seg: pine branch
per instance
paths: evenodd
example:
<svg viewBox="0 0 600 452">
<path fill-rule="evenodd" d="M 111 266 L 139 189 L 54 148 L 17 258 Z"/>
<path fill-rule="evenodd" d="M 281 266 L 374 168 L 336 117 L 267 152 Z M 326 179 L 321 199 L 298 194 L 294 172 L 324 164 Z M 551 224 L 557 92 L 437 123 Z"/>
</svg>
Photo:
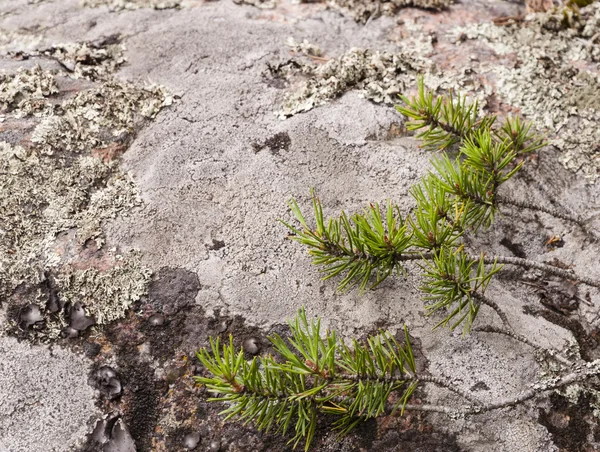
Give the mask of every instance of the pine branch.
<svg viewBox="0 0 600 452">
<path fill-rule="evenodd" d="M 410 411 L 412 410 L 417 411 L 436 412 L 446 414 L 453 418 L 457 418 L 475 414 L 480 414 L 499 409 L 516 406 L 525 402 L 543 393 L 563 388 L 570 385 L 583 382 L 600 375 L 600 361 L 594 361 L 584 368 L 575 371 L 565 376 L 535 383 L 532 387 L 515 397 L 505 398 L 491 403 L 474 406 L 465 406 L 456 408 L 438 405 L 419 405 L 407 404 L 405 410 Z"/>
<path fill-rule="evenodd" d="M 475 259 L 460 249 L 453 251 L 446 248 L 442 248 L 433 253 L 432 259 L 421 264 L 423 271 L 423 283 L 419 289 L 426 295 L 422 298 L 429 303 L 426 307 L 429 316 L 440 309 L 448 310 L 448 315 L 434 327 L 449 326 L 451 330 L 462 324 L 464 333 L 469 332 L 478 313 L 481 300 L 486 289 L 491 279 L 502 267 L 493 262 L 491 268 L 486 268 L 483 256 Z"/>
<path fill-rule="evenodd" d="M 415 410 L 444 413 L 454 418 L 519 405 L 545 392 L 562 388 L 600 375 L 600 360 L 589 363 L 564 361 L 574 371 L 569 374 L 539 382 L 517 396 L 486 403 L 480 401 L 469 392 L 456 387 L 447 379 L 426 375 L 418 375 L 408 332 L 406 327 L 404 344 L 400 344 L 388 332 L 369 337 L 364 345 L 353 340 L 352 349 L 337 339 L 335 332 L 327 331 L 322 335 L 320 320 L 308 322 L 303 308 L 290 324 L 291 337 L 285 341 L 278 335 L 269 338 L 281 360 L 268 356 L 245 361 L 243 349 L 236 352 L 230 335 L 229 343 L 221 345 L 220 339 L 210 340 L 210 350 L 202 349 L 196 355 L 211 376 L 195 377 L 196 381 L 218 396 L 207 400 L 227 403 L 228 407 L 221 413 L 227 415 L 226 420 L 236 417 L 246 422 L 253 422 L 261 430 L 273 430 L 284 435 L 291 429 L 295 433 L 290 442 L 295 447 L 303 440 L 308 451 L 315 434 L 319 414 L 329 414 L 339 417 L 333 426 L 343 436 L 365 419 L 410 410 Z M 448 390 L 473 403 L 456 407 L 437 405 L 416 405 L 407 403 L 419 383 L 430 383 Z M 540 347 L 520 336 L 506 330 L 489 327 L 480 331 L 504 334 L 539 349 Z M 394 405 L 389 402 L 392 394 L 398 394 L 398 400 Z"/>
<path fill-rule="evenodd" d="M 423 147 L 434 150 L 442 150 L 472 138 L 477 132 L 487 130 L 492 132 L 497 141 L 507 143 L 509 148 L 517 155 L 533 152 L 545 146 L 545 140 L 530 130 L 533 126 L 529 123 L 523 123 L 519 117 L 508 117 L 500 128 L 493 128 L 496 121 L 496 115 L 486 115 L 480 116 L 478 102 L 468 103 L 465 96 L 449 94 L 442 96 L 434 96 L 433 91 L 425 88 L 424 80 L 421 76 L 417 81 L 418 95 L 412 98 L 400 96 L 405 106 L 396 106 L 396 110 L 411 120 L 407 126 L 407 130 L 415 130 L 426 129 L 416 136 L 423 141 Z"/>
<path fill-rule="evenodd" d="M 580 226 L 584 226 L 585 221 L 579 217 L 564 212 L 559 209 L 552 207 L 548 207 L 538 204 L 534 204 L 530 202 L 518 200 L 506 195 L 499 195 L 498 200 L 500 203 L 516 207 L 520 209 L 525 209 L 545 213 L 557 218 L 562 219 Z"/>
<path fill-rule="evenodd" d="M 417 254 L 406 253 L 411 244 L 411 235 L 408 230 L 407 223 L 401 216 L 398 207 L 389 202 L 383 218 L 378 204 L 372 205 L 362 214 L 357 214 L 349 218 L 343 211 L 339 218 L 332 218 L 325 222 L 320 201 L 311 190 L 316 229 L 309 227 L 296 201 L 292 199 L 289 205 L 301 228 L 296 228 L 281 221 L 293 234 L 288 237 L 307 246 L 315 264 L 323 267 L 324 279 L 328 279 L 343 273 L 345 275 L 337 288 L 341 291 L 357 285 L 361 291 L 377 286 L 393 273 L 405 272 L 400 262 L 420 259 Z M 370 278 L 374 276 L 374 282 L 370 284 Z"/>
<path fill-rule="evenodd" d="M 251 362 L 245 362 L 243 349 L 236 353 L 231 336 L 228 344 L 221 345 L 220 339 L 210 341 L 210 350 L 202 349 L 196 355 L 211 376 L 194 378 L 218 396 L 208 400 L 226 402 L 230 405 L 222 414 L 255 423 L 260 430 L 275 430 L 284 435 L 291 429 L 295 433 L 290 442 L 296 447 L 301 440 L 305 440 L 305 450 L 309 448 L 315 433 L 318 416 L 325 413 L 339 416 L 333 427 L 344 435 L 363 420 L 384 414 L 392 391 L 400 396 L 393 409 L 402 411 L 419 382 L 416 372 L 416 366 L 407 330 L 405 328 L 405 344 L 400 344 L 388 333 L 368 337 L 366 345 L 354 341 L 352 349 L 337 339 L 335 332 L 327 331 L 322 336 L 320 320 L 308 322 L 303 308 L 290 324 L 291 336 L 287 341 L 276 335 L 269 338 L 280 360 L 269 357 L 254 358 Z"/>
<path fill-rule="evenodd" d="M 419 381 L 432 383 L 437 386 L 445 388 L 454 393 L 478 405 L 482 405 L 482 402 L 468 392 L 461 389 L 453 385 L 450 381 L 440 378 L 432 376 L 426 375 L 419 376 Z"/>
<path fill-rule="evenodd" d="M 490 333 L 501 334 L 510 337 L 531 347 L 541 353 L 570 368 L 574 363 L 561 355 L 557 354 L 556 351 L 545 348 L 536 344 L 523 335 L 518 334 L 511 330 L 498 328 L 492 326 L 476 327 L 471 331 Z"/>
<path fill-rule="evenodd" d="M 505 327 L 512 330 L 509 320 L 504 312 L 496 302 L 483 294 L 476 292 L 473 293 L 473 297 L 480 302 L 492 308 L 500 318 Z"/>
<path fill-rule="evenodd" d="M 504 256 L 496 256 L 490 257 L 484 256 L 483 259 L 485 263 L 490 264 L 495 263 L 513 265 L 526 269 L 532 269 L 539 270 L 545 273 L 560 277 L 566 279 L 580 282 L 590 286 L 600 288 L 600 281 L 580 275 L 571 270 L 567 270 L 551 265 L 531 260 L 516 257 Z M 471 256 L 472 259 L 475 256 Z"/>
<path fill-rule="evenodd" d="M 397 111 L 411 119 L 407 126 L 408 130 L 416 130 L 425 129 L 416 136 L 421 139 L 425 148 L 435 150 L 442 150 L 450 147 L 469 137 L 473 131 L 479 128 L 491 128 L 496 118 L 491 116 L 478 119 L 479 108 L 478 103 L 469 104 L 464 96 L 458 95 L 454 97 L 452 93 L 447 96 L 434 97 L 433 92 L 425 89 L 423 77 L 417 80 L 418 88 L 418 95 L 410 99 L 405 96 L 400 96 L 406 107 L 396 106 Z"/>
</svg>

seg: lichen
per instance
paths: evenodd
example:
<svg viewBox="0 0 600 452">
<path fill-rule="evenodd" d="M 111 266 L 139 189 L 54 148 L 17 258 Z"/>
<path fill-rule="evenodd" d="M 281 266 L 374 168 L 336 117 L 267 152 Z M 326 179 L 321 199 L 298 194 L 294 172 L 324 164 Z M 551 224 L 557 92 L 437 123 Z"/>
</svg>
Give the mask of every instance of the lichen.
<svg viewBox="0 0 600 452">
<path fill-rule="evenodd" d="M 520 109 L 521 114 L 533 121 L 537 128 L 547 131 L 552 144 L 562 151 L 561 162 L 569 169 L 582 172 L 592 183 L 600 174 L 600 158 L 598 153 L 600 138 L 600 105 L 597 101 L 597 94 L 600 90 L 600 78 L 598 74 L 598 63 L 600 59 L 600 47 L 594 43 L 600 31 L 600 3 L 596 3 L 581 9 L 576 26 L 557 29 L 548 25 L 552 22 L 553 12 L 528 16 L 524 23 L 499 26 L 489 23 L 456 28 L 453 32 L 456 38 L 456 45 L 460 45 L 465 39 L 483 41 L 500 56 L 515 56 L 517 63 L 512 68 L 502 64 L 480 64 L 476 71 L 496 80 L 496 93 L 508 104 Z"/>
<path fill-rule="evenodd" d="M 136 251 L 125 255 L 115 255 L 116 264 L 107 271 L 103 271 L 93 268 L 82 270 L 70 269 L 58 273 L 57 281 L 62 299 L 66 302 L 74 303 L 78 301 L 83 302 L 89 315 L 93 315 L 98 324 L 105 324 L 123 317 L 132 304 L 146 294 L 151 272 L 140 264 L 140 256 Z"/>
<path fill-rule="evenodd" d="M 455 1 L 451 0 L 328 0 L 328 4 L 333 7 L 347 11 L 356 21 L 365 23 L 370 19 L 381 15 L 394 16 L 400 9 L 408 7 L 415 7 L 425 9 L 438 11 L 449 7 Z"/>
<path fill-rule="evenodd" d="M 250 5 L 256 7 L 260 9 L 272 9 L 276 7 L 277 5 L 277 0 L 233 0 L 235 4 L 241 5 L 240 4 Z"/>
<path fill-rule="evenodd" d="M 95 147 L 101 147 L 118 137 L 130 135 L 136 124 L 136 118 L 141 117 L 151 119 L 165 106 L 173 101 L 162 87 L 158 86 L 139 87 L 125 83 L 109 81 L 96 88 L 82 92 L 55 109 L 34 130 L 31 141 L 39 145 L 40 149 L 49 154 L 57 150 L 78 152 Z"/>
<path fill-rule="evenodd" d="M 37 65 L 31 69 L 21 69 L 15 74 L 10 75 L 6 74 L 0 74 L 0 111 L 15 110 L 18 112 L 17 117 L 25 116 L 44 109 L 46 105 L 45 98 L 53 94 L 58 93 L 58 87 L 55 79 L 53 75 L 47 71 L 42 70 L 41 66 Z"/>
<path fill-rule="evenodd" d="M 313 57 L 321 57 L 322 53 L 321 49 L 316 45 L 312 43 L 305 39 L 301 42 L 297 42 L 293 37 L 289 37 L 286 41 L 286 45 L 291 48 L 289 49 L 295 53 Z"/>
<path fill-rule="evenodd" d="M 282 119 L 300 112 L 308 111 L 350 90 L 360 90 L 360 95 L 375 102 L 391 104 L 397 101 L 397 95 L 405 90 L 408 85 L 414 83 L 415 75 L 422 67 L 422 62 L 408 55 L 357 49 L 353 49 L 321 65 L 303 63 L 303 72 L 309 75 L 308 79 L 300 90 L 290 94 L 285 98 L 282 110 L 278 114 Z"/>
<path fill-rule="evenodd" d="M 53 286 L 52 290 L 65 306 L 83 303 L 87 315 L 94 317 L 96 324 L 103 324 L 122 317 L 133 302 L 145 293 L 150 272 L 142 266 L 138 253 L 102 249 L 104 242 L 102 222 L 140 204 L 136 188 L 131 178 L 120 170 L 118 156 L 126 149 L 136 131 L 145 120 L 154 118 L 163 107 L 171 103 L 171 98 L 164 88 L 157 86 L 139 86 L 115 80 L 110 74 L 118 65 L 118 59 L 84 43 L 54 47 L 49 51 L 36 52 L 34 58 L 61 58 L 54 50 L 65 49 L 60 55 L 73 55 L 75 67 L 57 75 L 77 78 L 84 76 L 93 81 L 92 86 L 70 97 L 58 92 L 54 74 L 38 67 L 3 76 L 0 82 L 1 98 L 8 117 L 22 117 L 31 112 L 35 100 L 35 115 L 26 119 L 36 127 L 21 147 L 0 140 L 0 264 L 0 298 L 17 309 L 25 304 L 36 303 L 44 314 L 44 327 L 28 331 L 35 340 L 51 340 L 59 336 L 69 322 L 65 310 L 47 312 L 50 278 Z M 19 327 L 18 319 L 13 317 L 6 327 L 16 331 Z M 77 65 L 85 65 L 86 69 L 78 70 Z M 90 59 L 81 55 L 96 55 Z"/>
<path fill-rule="evenodd" d="M 10 30 L 0 29 L 0 55 L 5 55 L 10 53 L 27 52 L 37 49 L 43 40 L 43 36 L 30 28 L 26 30 L 21 29 L 19 30 Z"/>
<path fill-rule="evenodd" d="M 124 54 L 124 46 L 119 43 L 118 37 L 112 36 L 107 39 L 96 42 L 68 43 L 64 44 L 54 45 L 48 49 L 42 50 L 41 54 L 56 60 L 68 71 L 70 76 L 74 78 L 84 78 L 92 80 L 105 79 L 126 61 Z"/>
<path fill-rule="evenodd" d="M 134 10 L 142 8 L 150 8 L 160 10 L 176 8 L 181 5 L 181 0 L 83 0 L 82 4 L 86 7 L 99 7 L 106 6 L 111 11 Z"/>
</svg>

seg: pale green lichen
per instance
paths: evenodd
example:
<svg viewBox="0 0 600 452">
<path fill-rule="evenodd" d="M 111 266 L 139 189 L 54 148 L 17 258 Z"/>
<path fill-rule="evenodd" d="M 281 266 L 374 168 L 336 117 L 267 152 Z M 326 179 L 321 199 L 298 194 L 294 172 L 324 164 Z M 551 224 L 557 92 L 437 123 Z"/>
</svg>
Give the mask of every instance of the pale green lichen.
<svg viewBox="0 0 600 452">
<path fill-rule="evenodd" d="M 98 324 L 105 324 L 123 317 L 129 308 L 146 293 L 151 274 L 150 270 L 141 266 L 139 253 L 132 252 L 124 256 L 120 255 L 115 256 L 116 264 L 106 271 L 100 271 L 94 268 L 79 270 L 70 269 L 66 271 L 59 272 L 56 280 L 60 288 L 60 294 L 64 302 L 81 302 L 85 305 L 87 313 L 93 316 Z"/>
<path fill-rule="evenodd" d="M 172 98 L 161 86 L 139 87 L 125 83 L 110 81 L 97 88 L 81 92 L 58 108 L 54 109 L 53 113 L 44 118 L 34 131 L 31 140 L 45 152 L 51 154 L 56 150 L 73 152 L 77 152 L 105 145 L 116 138 L 131 133 L 136 124 L 136 118 L 152 119 L 163 107 L 171 104 Z"/>
<path fill-rule="evenodd" d="M 99 158 L 88 156 L 79 156 L 74 159 L 67 156 L 48 156 L 34 149 L 28 150 L 0 142 L 0 215 L 4 219 L 0 227 L 0 298 L 8 297 L 20 284 L 35 284 L 40 282 L 40 276 L 44 271 L 65 264 L 55 250 L 57 234 L 76 227 L 79 244 L 91 239 L 98 239 L 102 233 L 100 226 L 102 220 L 115 217 L 118 213 L 139 204 L 135 188 L 131 180 L 117 170 L 115 162 L 104 162 Z"/>
<path fill-rule="evenodd" d="M 289 94 L 284 101 L 283 108 L 278 114 L 282 119 L 300 112 L 308 111 L 329 101 L 350 90 L 358 90 L 362 96 L 375 102 L 391 104 L 397 101 L 397 95 L 405 90 L 407 86 L 414 83 L 415 76 L 424 63 L 408 55 L 359 49 L 352 49 L 337 58 L 332 59 L 321 65 L 307 63 L 303 65 L 303 72 L 309 75 L 308 79 L 299 91 Z"/>
<path fill-rule="evenodd" d="M 454 3 L 454 0 L 328 0 L 327 3 L 331 6 L 347 11 L 356 21 L 364 23 L 373 18 L 383 15 L 392 16 L 396 14 L 400 9 L 408 7 L 414 7 L 431 10 L 439 11 L 447 8 Z"/>
<path fill-rule="evenodd" d="M 42 70 L 39 64 L 31 69 L 21 69 L 14 75 L 0 74 L 0 111 L 12 110 L 17 112 L 16 117 L 24 116 L 37 112 L 46 108 L 46 103 L 45 98 L 54 94 L 58 93 L 58 86 L 54 77 L 50 72 Z"/>
<path fill-rule="evenodd" d="M 596 101 L 600 90 L 600 77 L 598 73 L 598 63 L 600 59 L 600 48 L 595 42 L 600 32 L 600 2 L 581 9 L 576 27 L 556 30 L 548 25 L 553 13 L 531 15 L 525 23 L 500 27 L 490 23 L 457 28 L 453 31 L 458 45 L 466 38 L 484 42 L 499 55 L 516 56 L 518 64 L 513 67 L 500 64 L 477 64 L 477 71 L 496 80 L 496 93 L 507 103 L 517 108 L 540 129 L 547 129 L 552 144 L 562 151 L 561 162 L 569 169 L 582 172 L 592 183 L 600 174 L 600 156 L 597 151 L 600 140 L 600 104 Z"/>
<path fill-rule="evenodd" d="M 111 11 L 134 10 L 142 8 L 150 8 L 160 10 L 176 8 L 181 5 L 181 0 L 83 0 L 82 4 L 86 7 L 99 7 L 106 6 Z"/>
<path fill-rule="evenodd" d="M 91 80 L 104 79 L 111 74 L 121 65 L 126 61 L 124 54 L 124 47 L 116 37 L 113 41 L 94 43 L 90 42 L 76 43 L 70 43 L 55 45 L 48 49 L 42 51 L 41 54 L 56 60 L 68 71 L 70 76 L 74 78 L 86 78 Z"/>
<path fill-rule="evenodd" d="M 118 66 L 119 59 L 96 48 L 83 44 L 56 47 L 36 54 L 38 58 L 74 55 L 75 67 L 63 75 L 77 78 L 82 76 L 101 82 L 71 97 L 59 94 L 52 74 L 37 67 L 2 77 L 0 84 L 3 105 L 11 117 L 22 117 L 31 111 L 27 103 L 35 100 L 41 107 L 27 120 L 37 124 L 30 138 L 31 145 L 22 147 L 0 141 L 0 247 L 0 298 L 17 307 L 24 303 L 37 303 L 44 313 L 48 299 L 47 281 L 50 274 L 55 286 L 55 290 L 62 303 L 84 303 L 86 314 L 93 317 L 99 325 L 122 317 L 130 306 L 146 292 L 150 272 L 141 265 L 139 256 L 135 251 L 122 254 L 115 250 L 100 250 L 104 243 L 102 222 L 140 204 L 134 182 L 119 169 L 118 156 L 144 121 L 155 117 L 162 108 L 171 103 L 171 96 L 160 86 L 142 87 L 114 80 L 109 74 Z M 35 330 L 34 337 L 42 341 L 57 338 L 69 321 L 62 310 L 44 318 L 44 328 Z M 18 328 L 18 320 L 13 318 L 7 328 Z M 52 94 L 58 94 L 51 102 L 45 98 Z M 59 55 L 55 52 L 57 48 L 68 49 Z M 76 69 L 79 64 L 86 65 L 85 71 Z M 25 300 L 18 293 L 29 293 Z M 97 55 L 93 59 L 81 55 Z"/>
</svg>

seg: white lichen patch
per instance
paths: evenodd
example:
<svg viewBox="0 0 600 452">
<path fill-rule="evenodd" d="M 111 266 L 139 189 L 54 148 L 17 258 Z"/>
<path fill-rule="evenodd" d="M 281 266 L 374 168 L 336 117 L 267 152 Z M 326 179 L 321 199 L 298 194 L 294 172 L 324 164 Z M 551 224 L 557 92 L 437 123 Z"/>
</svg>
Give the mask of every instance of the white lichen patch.
<svg viewBox="0 0 600 452">
<path fill-rule="evenodd" d="M 165 106 L 170 105 L 172 99 L 161 86 L 151 86 L 140 88 L 134 85 L 111 81 L 93 89 L 81 92 L 61 106 L 54 109 L 52 113 L 43 119 L 34 131 L 31 140 L 38 145 L 40 149 L 49 154 L 56 150 L 74 152 L 79 152 L 96 147 L 103 146 L 121 136 L 130 134 L 140 118 L 152 119 Z"/>
<path fill-rule="evenodd" d="M 41 52 L 42 55 L 50 57 L 56 60 L 68 71 L 70 76 L 74 78 L 86 78 L 92 80 L 105 79 L 126 61 L 124 54 L 124 46 L 115 38 L 113 43 L 109 42 L 91 43 L 86 42 L 80 43 L 71 43 L 55 45 L 48 49 Z"/>
<path fill-rule="evenodd" d="M 133 252 L 124 256 L 116 255 L 117 263 L 107 271 L 100 271 L 94 268 L 83 270 L 74 270 L 59 272 L 57 282 L 60 288 L 63 301 L 72 303 L 81 302 L 85 305 L 87 313 L 93 315 L 98 324 L 105 324 L 123 317 L 128 309 L 146 293 L 151 274 L 150 270 L 141 265 L 138 253 Z"/>
<path fill-rule="evenodd" d="M 362 96 L 375 102 L 391 104 L 397 102 L 397 95 L 405 90 L 407 86 L 414 83 L 415 76 L 425 64 L 409 55 L 358 49 L 352 49 L 336 58 L 332 59 L 321 65 L 307 64 L 303 66 L 302 72 L 309 75 L 308 79 L 299 91 L 289 94 L 284 101 L 283 108 L 278 114 L 282 119 L 300 112 L 308 111 L 315 107 L 322 105 L 350 90 L 358 90 Z"/>
<path fill-rule="evenodd" d="M 160 86 L 139 86 L 114 80 L 110 75 L 120 63 L 120 49 L 107 50 L 107 46 L 77 44 L 53 47 L 35 54 L 36 58 L 52 57 L 63 62 L 72 61 L 74 66 L 64 74 L 73 78 L 85 77 L 93 81 L 93 86 L 72 96 L 60 96 L 53 74 L 37 67 L 0 78 L 0 102 L 9 116 L 20 117 L 35 112 L 31 121 L 37 122 L 28 145 L 18 146 L 2 141 L 0 145 L 0 282 L 0 300 L 7 300 L 14 308 L 33 303 L 38 304 L 44 316 L 43 328 L 34 328 L 36 340 L 50 340 L 58 337 L 71 320 L 66 310 L 53 308 L 52 315 L 47 311 L 50 291 L 60 299 L 60 306 L 84 305 L 86 314 L 99 325 L 123 317 L 127 309 L 146 292 L 150 272 L 141 265 L 139 255 L 133 251 L 121 254 L 116 250 L 101 250 L 104 243 L 102 223 L 140 204 L 135 185 L 129 176 L 120 170 L 118 158 L 144 121 L 155 117 L 161 109 L 172 102 L 170 95 Z M 14 316 L 7 324 L 8 328 L 21 328 Z M 51 102 L 47 96 L 58 94 Z"/>
<path fill-rule="evenodd" d="M 21 69 L 15 74 L 0 74 L 0 111 L 5 111 L 9 109 L 17 112 L 14 116 L 19 117 L 28 115 L 44 109 L 46 105 L 45 98 L 58 92 L 58 87 L 54 76 L 49 72 L 44 70 L 38 65 L 31 69 Z"/>
<path fill-rule="evenodd" d="M 341 9 L 348 12 L 357 22 L 365 22 L 372 18 L 382 15 L 394 16 L 401 9 L 407 7 L 414 7 L 431 10 L 443 10 L 455 2 L 452 0 L 328 0 L 328 4 L 333 7 Z"/>
<path fill-rule="evenodd" d="M 556 28 L 556 13 L 532 15 L 523 23 L 501 26 L 490 24 L 481 24 L 455 29 L 453 33 L 459 47 L 464 39 L 483 41 L 499 56 L 507 55 L 516 56 L 516 63 L 512 68 L 506 65 L 485 63 L 477 66 L 476 71 L 496 80 L 496 93 L 508 104 L 520 109 L 521 114 L 533 121 L 538 128 L 547 131 L 551 143 L 563 152 L 561 160 L 566 168 L 584 173 L 592 183 L 600 174 L 600 156 L 599 152 L 600 134 L 600 104 L 597 99 L 600 91 L 600 77 L 599 73 L 600 47 L 596 41 L 600 32 L 600 2 L 582 9 L 579 19 L 568 28 Z"/>
<path fill-rule="evenodd" d="M 0 29 L 0 55 L 5 55 L 12 52 L 23 52 L 27 53 L 36 49 L 39 47 L 43 40 L 43 36 L 30 30 L 10 30 Z"/>
<path fill-rule="evenodd" d="M 322 53 L 321 49 L 316 45 L 312 43 L 305 39 L 301 42 L 297 42 L 293 37 L 289 37 L 286 41 L 286 45 L 291 48 L 290 50 L 298 54 L 309 56 L 313 56 L 320 57 Z"/>
<path fill-rule="evenodd" d="M 99 7 L 106 6 L 111 11 L 134 10 L 142 8 L 150 8 L 160 10 L 176 8 L 181 5 L 181 0 L 83 0 L 82 4 L 86 7 Z"/>
</svg>

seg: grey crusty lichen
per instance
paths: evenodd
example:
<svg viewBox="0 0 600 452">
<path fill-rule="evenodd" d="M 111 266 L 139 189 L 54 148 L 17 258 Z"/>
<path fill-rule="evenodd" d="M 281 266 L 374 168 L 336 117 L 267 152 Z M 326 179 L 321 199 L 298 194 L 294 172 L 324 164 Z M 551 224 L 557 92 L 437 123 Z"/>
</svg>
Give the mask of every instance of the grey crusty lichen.
<svg viewBox="0 0 600 452">
<path fill-rule="evenodd" d="M 107 78 L 111 74 L 121 65 L 126 61 L 124 55 L 124 46 L 120 44 L 118 36 L 111 36 L 97 42 L 65 43 L 67 44 L 54 45 L 48 49 L 42 51 L 41 54 L 56 60 L 67 70 L 72 78 L 86 78 L 92 80 Z"/>
<path fill-rule="evenodd" d="M 402 8 L 411 7 L 433 10 L 442 10 L 454 3 L 454 0 L 328 0 L 328 4 L 334 7 L 348 12 L 356 21 L 365 23 L 372 18 L 382 15 L 393 16 Z"/>
<path fill-rule="evenodd" d="M 17 307 L 36 303 L 43 314 L 48 310 L 49 296 L 48 283 L 52 281 L 52 291 L 60 300 L 60 306 L 84 305 L 86 314 L 100 324 L 123 317 L 128 308 L 145 293 L 150 274 L 141 264 L 138 253 L 103 249 L 102 222 L 140 204 L 134 182 L 119 169 L 118 158 L 143 120 L 154 118 L 163 107 L 171 103 L 171 96 L 160 86 L 138 86 L 116 80 L 109 75 L 120 63 L 119 53 L 83 44 L 74 44 L 36 53 L 36 59 L 72 57 L 73 67 L 59 73 L 37 67 L 1 77 L 0 90 L 5 122 L 9 128 L 14 121 L 25 121 L 35 127 L 28 140 L 21 140 L 22 145 L 0 141 L 0 255 L 0 298 Z M 49 340 L 58 337 L 69 324 L 67 311 L 55 309 L 52 315 L 44 315 L 43 328 L 34 329 L 37 340 Z M 79 86 L 87 88 L 70 97 L 58 92 L 56 78 L 72 77 L 94 80 L 91 88 L 88 81 Z M 8 322 L 8 328 L 20 328 L 17 317 Z M 85 65 L 85 70 L 78 70 L 78 65 Z"/>
<path fill-rule="evenodd" d="M 151 8 L 159 10 L 176 8 L 180 6 L 181 2 L 180 0 L 83 0 L 82 5 L 88 7 L 96 7 L 107 6 L 111 12 L 112 11 L 133 10 L 141 8 Z"/>
<path fill-rule="evenodd" d="M 302 72 L 308 75 L 308 79 L 299 91 L 291 93 L 285 97 L 282 109 L 278 114 L 282 119 L 300 112 L 308 111 L 315 107 L 322 105 L 350 90 L 359 90 L 362 96 L 375 102 L 392 104 L 396 101 L 397 95 L 405 90 L 408 84 L 414 82 L 415 75 L 421 66 L 418 60 L 403 54 L 397 54 L 359 49 L 352 49 L 337 58 L 332 59 L 321 65 L 302 64 Z"/>
<path fill-rule="evenodd" d="M 425 57 L 434 49 L 430 32 L 421 31 L 418 25 L 405 21 L 404 27 L 410 32 L 410 36 L 398 43 L 401 51 L 395 54 L 354 49 L 321 65 L 294 60 L 294 65 L 309 78 L 298 91 L 288 94 L 278 115 L 282 118 L 306 111 L 323 104 L 351 89 L 359 90 L 363 96 L 376 102 L 397 103 L 397 93 L 402 93 L 413 81 L 417 74 L 423 74 L 427 85 L 434 89 L 454 89 L 480 101 L 479 106 L 485 109 L 489 96 L 496 96 L 501 102 L 514 108 L 548 136 L 550 143 L 562 151 L 561 161 L 567 169 L 582 172 L 592 184 L 600 175 L 599 145 L 600 141 L 600 103 L 597 96 L 600 91 L 600 1 L 580 9 L 576 16 L 571 15 L 568 24 L 563 21 L 564 15 L 561 10 L 529 15 L 522 20 L 502 26 L 489 22 L 451 28 L 445 32 L 445 39 L 459 48 L 474 39 L 479 47 L 489 47 L 482 58 L 462 52 L 466 63 L 441 70 Z M 513 59 L 515 63 L 510 65 L 503 61 Z"/>
<path fill-rule="evenodd" d="M 140 88 L 133 85 L 114 81 L 109 81 L 96 88 L 81 92 L 44 118 L 34 131 L 30 140 L 38 145 L 40 149 L 47 153 L 51 153 L 58 149 L 62 151 L 79 152 L 96 147 L 105 145 L 119 136 L 128 134 L 135 126 L 136 118 L 144 118 L 153 119 L 164 105 L 168 96 L 162 87 L 156 86 Z"/>
<path fill-rule="evenodd" d="M 581 9 L 579 19 L 566 28 L 561 24 L 556 12 L 529 16 L 524 23 L 499 26 L 492 24 L 480 24 L 456 29 L 457 45 L 462 45 L 459 37 L 486 42 L 498 56 L 516 55 L 517 63 L 512 67 L 499 64 L 479 64 L 475 70 L 480 73 L 494 75 L 497 80 L 496 91 L 507 103 L 520 109 L 521 114 L 533 121 L 538 128 L 547 131 L 552 144 L 562 151 L 561 161 L 569 169 L 582 172 L 592 183 L 600 174 L 599 144 L 600 140 L 600 104 L 597 99 L 600 88 L 600 78 L 597 65 L 600 61 L 600 48 L 597 42 L 600 31 L 600 3 L 596 2 L 587 7 Z"/>
<path fill-rule="evenodd" d="M 29 115 L 46 107 L 46 103 L 44 98 L 54 94 L 58 93 L 58 88 L 55 78 L 49 73 L 45 71 L 38 65 L 31 69 L 21 69 L 14 75 L 0 74 L 0 112 L 11 110 L 19 112 L 17 117 Z"/>
</svg>

